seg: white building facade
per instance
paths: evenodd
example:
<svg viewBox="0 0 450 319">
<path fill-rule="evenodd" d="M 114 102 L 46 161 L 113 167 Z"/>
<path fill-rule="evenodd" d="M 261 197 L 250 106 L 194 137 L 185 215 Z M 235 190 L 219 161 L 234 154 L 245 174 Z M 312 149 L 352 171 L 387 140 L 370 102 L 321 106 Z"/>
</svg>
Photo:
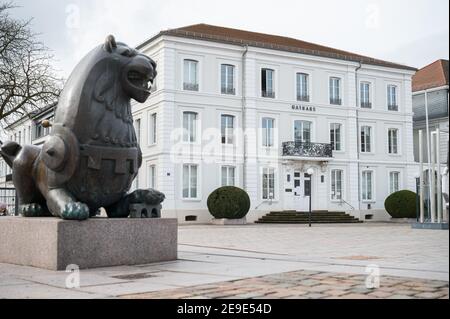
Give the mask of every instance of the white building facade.
<svg viewBox="0 0 450 319">
<path fill-rule="evenodd" d="M 30 144 L 40 146 L 44 144 L 47 136 L 50 132 L 51 128 L 47 127 L 48 128 L 43 127 L 41 122 L 44 120 L 52 121 L 54 113 L 55 104 L 51 104 L 37 111 L 33 112 L 28 116 L 23 117 L 8 126 L 4 129 L 4 133 L 6 133 L 6 139 L 16 142 L 21 145 L 25 145 Z M 13 182 L 12 179 L 12 169 L 7 164 L 4 159 L 0 156 L 0 203 L 7 204 L 8 213 L 13 214 L 18 212 L 17 200 Z"/>
<path fill-rule="evenodd" d="M 231 185 L 246 189 L 253 205 L 247 219 L 252 222 L 270 211 L 294 210 L 307 212 L 311 193 L 312 210 L 346 211 L 359 218 L 387 218 L 383 202 L 390 193 L 403 189 L 415 190 L 417 166 L 414 162 L 412 118 L 411 79 L 415 71 L 409 67 L 362 63 L 339 58 L 267 48 L 259 45 L 228 43 L 219 37 L 202 37 L 196 32 L 176 30 L 162 33 L 140 46 L 140 51 L 152 57 L 158 64 L 158 73 L 153 94 L 146 103 L 133 105 L 133 114 L 143 154 L 143 164 L 134 187 L 153 187 L 165 193 L 166 199 L 163 205 L 163 217 L 177 217 L 180 222 L 190 221 L 205 222 L 211 219 L 207 209 L 207 196 L 220 186 Z M 311 176 L 306 173 L 309 167 L 315 171 Z"/>
</svg>

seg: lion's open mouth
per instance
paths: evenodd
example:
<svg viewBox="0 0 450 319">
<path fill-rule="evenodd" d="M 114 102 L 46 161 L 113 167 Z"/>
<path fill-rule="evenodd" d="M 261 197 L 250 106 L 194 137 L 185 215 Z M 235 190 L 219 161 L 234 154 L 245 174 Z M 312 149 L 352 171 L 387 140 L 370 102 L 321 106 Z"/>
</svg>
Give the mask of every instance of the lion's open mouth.
<svg viewBox="0 0 450 319">
<path fill-rule="evenodd" d="M 146 90 L 144 91 L 149 91 L 153 82 L 153 80 L 148 78 L 146 75 L 136 71 L 130 71 L 128 74 L 128 81 L 134 86 L 139 89 Z"/>
</svg>

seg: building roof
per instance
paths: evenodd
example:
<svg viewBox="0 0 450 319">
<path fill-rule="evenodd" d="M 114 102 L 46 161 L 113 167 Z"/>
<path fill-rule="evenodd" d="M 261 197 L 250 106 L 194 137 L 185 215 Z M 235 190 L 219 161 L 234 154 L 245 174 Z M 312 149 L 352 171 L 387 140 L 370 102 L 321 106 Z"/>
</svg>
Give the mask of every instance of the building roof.
<svg viewBox="0 0 450 319">
<path fill-rule="evenodd" d="M 441 87 L 449 84 L 449 60 L 440 59 L 424 67 L 417 72 L 413 77 L 413 92 L 415 92 L 438 87 Z"/>
<path fill-rule="evenodd" d="M 172 36 L 223 43 L 243 46 L 247 46 L 278 50 L 298 53 L 323 57 L 343 60 L 393 68 L 414 71 L 418 70 L 412 67 L 373 58 L 304 41 L 292 38 L 228 28 L 204 24 L 197 24 L 180 28 L 162 31 L 154 37 L 148 40 L 137 47 L 139 49 L 161 36 L 167 35 Z"/>
</svg>

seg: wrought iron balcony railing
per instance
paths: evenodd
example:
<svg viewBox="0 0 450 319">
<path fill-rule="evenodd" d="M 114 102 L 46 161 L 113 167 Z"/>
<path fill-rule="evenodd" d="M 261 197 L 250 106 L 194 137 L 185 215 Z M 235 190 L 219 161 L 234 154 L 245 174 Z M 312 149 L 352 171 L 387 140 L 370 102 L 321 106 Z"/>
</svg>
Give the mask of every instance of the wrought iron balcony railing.
<svg viewBox="0 0 450 319">
<path fill-rule="evenodd" d="M 342 100 L 339 98 L 330 98 L 330 104 L 336 105 L 340 105 L 342 104 Z"/>
<path fill-rule="evenodd" d="M 309 95 L 297 95 L 297 101 L 308 102 L 310 101 L 310 99 Z"/>
<path fill-rule="evenodd" d="M 388 106 L 388 110 L 393 111 L 398 111 L 398 105 L 394 104 L 389 104 Z"/>
<path fill-rule="evenodd" d="M 285 142 L 281 145 L 283 145 L 283 156 L 309 157 L 319 158 L 323 157 L 324 158 L 330 158 L 333 156 L 332 151 L 332 144 L 326 143 L 295 142 L 291 141 L 289 142 Z"/>
<path fill-rule="evenodd" d="M 235 88 L 227 87 L 221 87 L 221 93 L 224 94 L 230 95 L 234 95 L 236 94 L 236 90 Z"/>
<path fill-rule="evenodd" d="M 372 103 L 370 102 L 365 101 L 361 101 L 361 108 L 372 108 Z"/>
<path fill-rule="evenodd" d="M 194 83 L 184 83 L 183 88 L 185 89 L 183 90 L 194 91 L 198 91 L 199 89 L 199 85 Z"/>
<path fill-rule="evenodd" d="M 262 93 L 262 97 L 273 98 L 275 98 L 275 92 L 273 91 L 267 91 L 263 90 Z"/>
</svg>

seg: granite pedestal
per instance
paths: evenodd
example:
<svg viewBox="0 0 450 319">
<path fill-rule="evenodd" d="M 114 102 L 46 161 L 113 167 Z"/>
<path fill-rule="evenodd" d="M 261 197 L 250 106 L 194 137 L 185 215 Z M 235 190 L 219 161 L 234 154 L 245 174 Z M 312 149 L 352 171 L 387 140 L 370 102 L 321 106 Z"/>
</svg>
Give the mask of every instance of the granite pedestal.
<svg viewBox="0 0 450 319">
<path fill-rule="evenodd" d="M 135 265 L 174 260 L 177 259 L 177 219 L 120 219 L 94 218 L 84 221 L 71 221 L 53 218 L 0 217 L 0 263 L 5 263 L 37 267 L 53 270 L 65 270 L 68 265 L 75 264 L 81 269 L 125 265 Z"/>
</svg>

